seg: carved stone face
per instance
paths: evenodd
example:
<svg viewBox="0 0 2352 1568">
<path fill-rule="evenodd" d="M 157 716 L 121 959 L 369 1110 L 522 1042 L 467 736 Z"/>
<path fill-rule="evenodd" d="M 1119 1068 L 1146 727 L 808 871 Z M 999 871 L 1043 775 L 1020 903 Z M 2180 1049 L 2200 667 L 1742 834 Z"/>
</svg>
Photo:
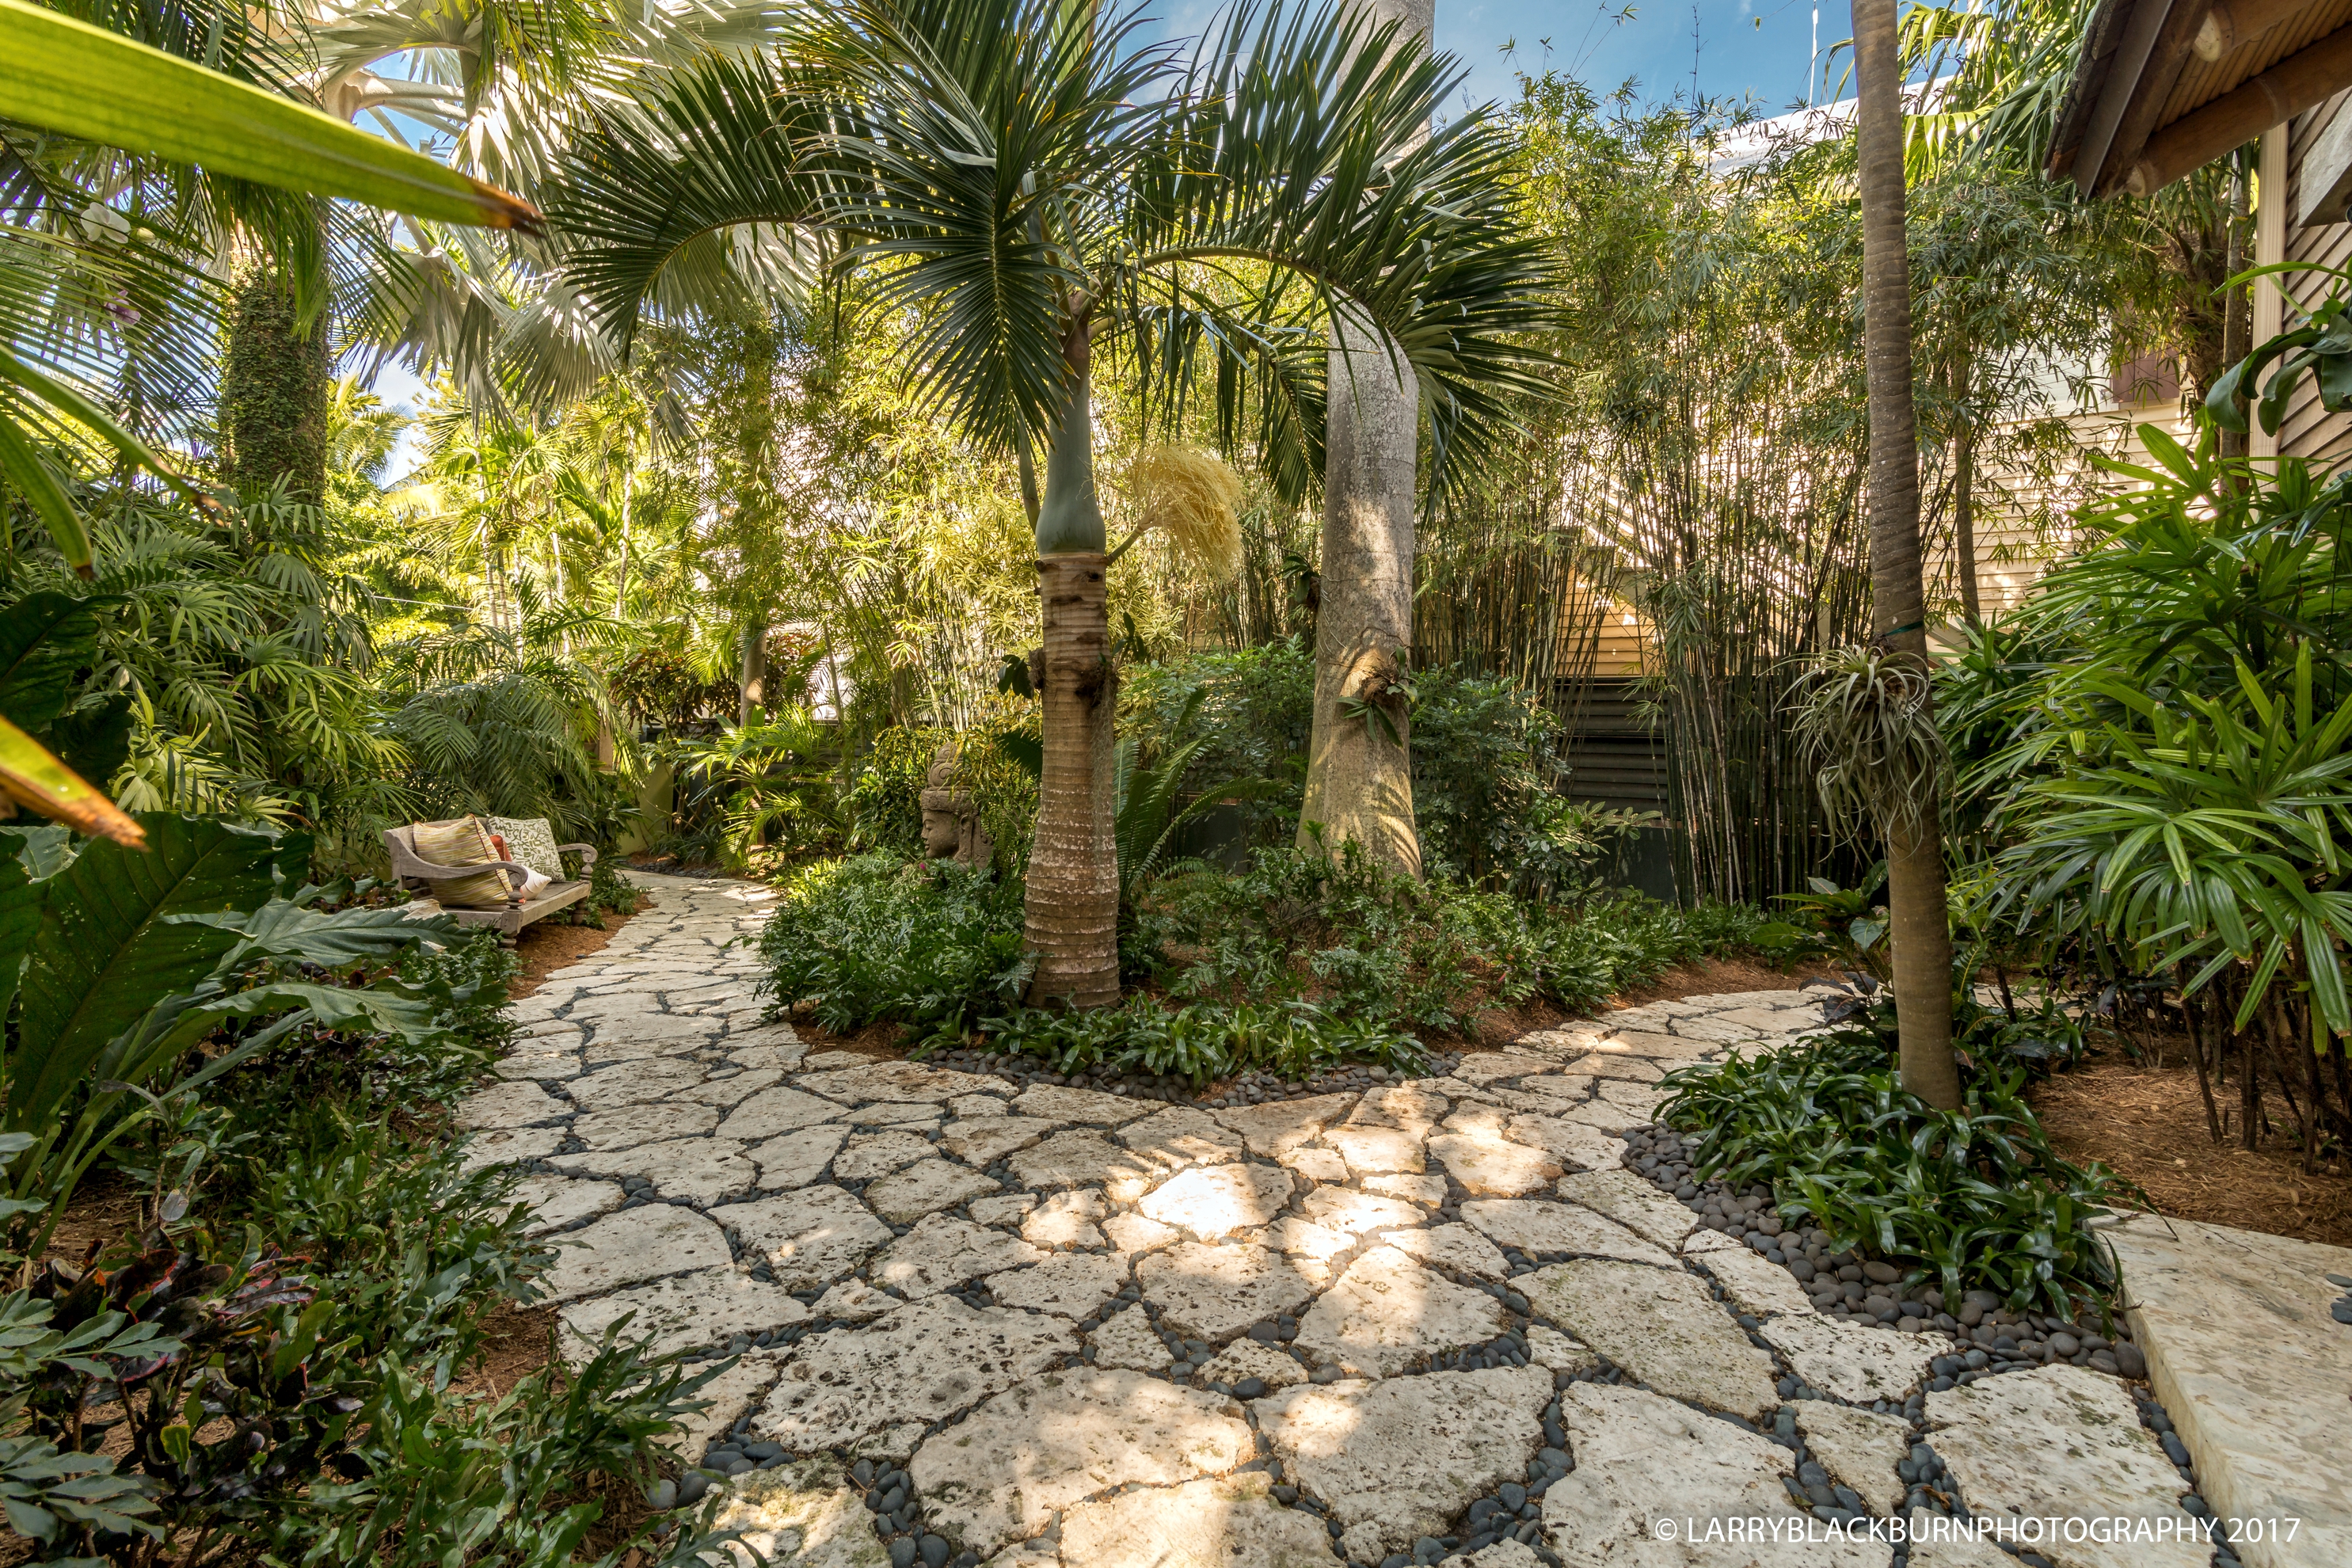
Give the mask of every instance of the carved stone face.
<svg viewBox="0 0 2352 1568">
<path fill-rule="evenodd" d="M 922 813 L 923 839 L 930 858 L 940 858 L 954 856 L 961 847 L 961 830 L 958 817 L 952 810 L 926 806 Z"/>
</svg>

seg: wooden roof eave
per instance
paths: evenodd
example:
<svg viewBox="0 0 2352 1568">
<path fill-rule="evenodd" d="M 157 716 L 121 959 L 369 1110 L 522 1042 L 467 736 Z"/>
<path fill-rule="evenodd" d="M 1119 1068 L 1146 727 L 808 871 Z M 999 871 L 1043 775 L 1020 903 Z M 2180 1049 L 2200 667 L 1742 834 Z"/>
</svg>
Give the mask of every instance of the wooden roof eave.
<svg viewBox="0 0 2352 1568">
<path fill-rule="evenodd" d="M 2352 16 L 2315 40 L 2296 22 L 2321 26 L 2345 9 L 2334 0 L 2103 0 L 2085 31 L 2085 43 L 2059 114 L 2045 169 L 2052 177 L 2072 177 L 2085 195 L 2148 195 L 2352 84 Z"/>
</svg>

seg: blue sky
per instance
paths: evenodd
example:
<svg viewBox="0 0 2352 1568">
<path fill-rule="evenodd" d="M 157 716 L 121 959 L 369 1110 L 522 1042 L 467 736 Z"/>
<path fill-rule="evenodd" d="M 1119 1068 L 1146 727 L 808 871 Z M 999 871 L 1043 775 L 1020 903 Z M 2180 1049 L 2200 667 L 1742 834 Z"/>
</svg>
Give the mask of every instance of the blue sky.
<svg viewBox="0 0 2352 1568">
<path fill-rule="evenodd" d="M 1515 73 L 1556 68 L 1605 90 L 1635 78 L 1643 99 L 1663 100 L 1690 89 L 1696 22 L 1697 84 L 1708 97 L 1755 97 L 1768 115 L 1805 99 L 1814 7 L 1812 0 L 1701 0 L 1700 4 L 1597 5 L 1582 0 L 1479 0 L 1466 5 L 1436 0 L 1437 46 L 1460 57 L 1472 71 L 1467 89 L 1475 99 L 1509 100 L 1516 92 Z M 1847 0 L 1830 0 L 1820 7 L 1822 52 L 1851 35 L 1851 11 Z M 1171 14 L 1181 17 L 1192 8 L 1179 4 Z"/>
<path fill-rule="evenodd" d="M 1696 57 L 1697 88 L 1709 98 L 1752 98 L 1766 116 L 1805 101 L 1815 8 L 1812 0 L 1701 0 L 1700 4 L 1595 5 L 1580 0 L 1477 0 L 1470 5 L 1436 0 L 1437 44 L 1460 57 L 1471 72 L 1465 89 L 1472 102 L 1516 97 L 1517 73 L 1555 68 L 1606 91 L 1633 78 L 1643 100 L 1663 100 L 1690 90 Z M 1157 9 L 1170 32 L 1195 33 L 1217 7 L 1216 0 L 1161 0 Z M 1848 0 L 1830 0 L 1820 7 L 1820 46 L 1823 56 L 1852 31 Z M 406 372 L 388 366 L 374 384 L 385 400 L 415 410 L 424 389 Z M 398 475 L 413 462 L 413 443 L 404 442 L 393 468 Z M 1824 100 L 1838 96 L 1835 74 L 1817 91 Z"/>
</svg>

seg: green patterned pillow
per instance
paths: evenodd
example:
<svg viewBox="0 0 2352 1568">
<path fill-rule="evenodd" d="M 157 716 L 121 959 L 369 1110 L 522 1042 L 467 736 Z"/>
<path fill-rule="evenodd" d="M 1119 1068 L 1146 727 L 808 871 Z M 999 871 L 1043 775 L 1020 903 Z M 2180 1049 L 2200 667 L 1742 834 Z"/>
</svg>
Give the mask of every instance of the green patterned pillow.
<svg viewBox="0 0 2352 1568">
<path fill-rule="evenodd" d="M 499 859 L 487 830 L 478 817 L 468 816 L 445 821 L 416 824 L 411 837 L 416 857 L 428 864 L 454 868 L 482 864 Z M 506 872 L 487 869 L 478 877 L 428 882 L 429 894 L 446 908 L 491 909 L 509 907 L 515 900 Z"/>
<path fill-rule="evenodd" d="M 548 819 L 516 819 L 493 816 L 486 819 L 488 831 L 504 839 L 511 860 L 542 873 L 556 883 L 566 879 L 563 866 Z"/>
</svg>

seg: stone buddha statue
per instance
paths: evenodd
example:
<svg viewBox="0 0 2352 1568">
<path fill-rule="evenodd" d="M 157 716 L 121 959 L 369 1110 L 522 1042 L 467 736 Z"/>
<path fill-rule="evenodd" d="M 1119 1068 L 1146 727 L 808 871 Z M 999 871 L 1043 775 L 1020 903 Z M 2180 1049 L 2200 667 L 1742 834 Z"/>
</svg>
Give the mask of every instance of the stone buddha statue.
<svg viewBox="0 0 2352 1568">
<path fill-rule="evenodd" d="M 956 752 L 955 742 L 950 742 L 940 746 L 927 773 L 926 786 L 919 794 L 925 847 L 931 858 L 950 858 L 959 864 L 982 868 L 992 864 L 992 843 L 981 826 L 977 803 L 971 792 L 950 788 L 950 780 Z"/>
</svg>

